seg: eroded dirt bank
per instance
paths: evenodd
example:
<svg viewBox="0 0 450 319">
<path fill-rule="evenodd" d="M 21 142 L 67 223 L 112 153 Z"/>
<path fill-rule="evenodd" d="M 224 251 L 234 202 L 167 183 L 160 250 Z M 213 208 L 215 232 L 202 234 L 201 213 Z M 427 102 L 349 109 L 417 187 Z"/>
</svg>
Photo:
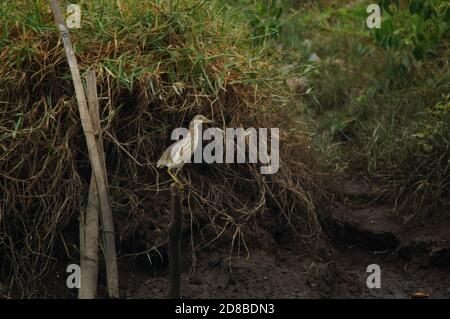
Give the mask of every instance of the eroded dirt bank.
<svg viewBox="0 0 450 319">
<path fill-rule="evenodd" d="M 183 248 L 184 254 L 182 284 L 182 294 L 184 298 L 409 298 L 417 292 L 426 293 L 431 298 L 450 298 L 450 220 L 436 220 L 431 223 L 405 223 L 404 218 L 393 217 L 389 205 L 374 202 L 367 187 L 357 182 L 352 182 L 343 187 L 341 196 L 322 214 L 322 222 L 326 237 L 326 245 L 318 249 L 315 254 L 309 254 L 295 241 L 288 237 L 279 236 L 279 232 L 263 233 L 253 242 L 260 243 L 252 246 L 248 257 L 243 249 L 240 257 L 230 258 L 230 251 L 227 245 L 201 250 L 192 255 L 188 239 Z M 162 249 L 159 255 L 120 258 L 121 290 L 124 298 L 165 298 L 168 289 L 167 258 Z M 66 289 L 65 265 L 73 261 L 62 259 L 54 271 L 48 275 L 41 297 L 50 298 L 76 298 L 76 291 Z M 366 282 L 368 277 L 367 266 L 375 263 L 381 267 L 381 289 L 368 289 Z M 99 285 L 100 298 L 105 296 L 105 286 Z"/>
</svg>

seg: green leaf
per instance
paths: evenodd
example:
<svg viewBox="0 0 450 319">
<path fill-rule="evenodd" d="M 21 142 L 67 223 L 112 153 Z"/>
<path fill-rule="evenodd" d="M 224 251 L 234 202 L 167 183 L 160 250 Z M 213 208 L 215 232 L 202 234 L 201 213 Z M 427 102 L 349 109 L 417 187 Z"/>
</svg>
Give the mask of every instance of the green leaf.
<svg viewBox="0 0 450 319">
<path fill-rule="evenodd" d="M 383 39 L 383 34 L 381 30 L 382 29 L 376 29 L 374 34 L 375 38 L 376 41 L 381 44 Z"/>
<path fill-rule="evenodd" d="M 392 48 L 398 48 L 400 46 L 401 38 L 398 36 L 394 35 L 393 34 L 390 38 L 389 46 Z"/>
<path fill-rule="evenodd" d="M 383 39 L 382 44 L 383 48 L 387 49 L 390 48 L 391 44 L 391 37 L 392 36 L 388 35 Z"/>
<path fill-rule="evenodd" d="M 413 14 L 417 14 L 419 13 L 421 8 L 421 4 L 420 0 L 413 0 L 410 2 L 409 9 L 410 13 Z"/>
<path fill-rule="evenodd" d="M 424 48 L 420 46 L 416 46 L 413 51 L 413 53 L 414 57 L 418 60 L 422 60 L 424 57 L 425 52 Z"/>
<path fill-rule="evenodd" d="M 409 69 L 410 63 L 410 59 L 408 54 L 403 54 L 402 59 L 402 60 L 401 64 L 407 69 Z"/>
<path fill-rule="evenodd" d="M 422 33 L 417 33 L 416 36 L 419 44 L 420 43 L 424 43 L 428 42 L 427 39 L 426 35 Z"/>
<path fill-rule="evenodd" d="M 430 5 L 431 4 L 426 4 L 421 11 L 420 14 L 424 20 L 428 20 L 431 17 L 432 9 Z"/>
<path fill-rule="evenodd" d="M 390 10 L 390 0 L 381 0 L 380 5 L 382 9 L 390 14 L 392 14 L 392 12 Z"/>
</svg>

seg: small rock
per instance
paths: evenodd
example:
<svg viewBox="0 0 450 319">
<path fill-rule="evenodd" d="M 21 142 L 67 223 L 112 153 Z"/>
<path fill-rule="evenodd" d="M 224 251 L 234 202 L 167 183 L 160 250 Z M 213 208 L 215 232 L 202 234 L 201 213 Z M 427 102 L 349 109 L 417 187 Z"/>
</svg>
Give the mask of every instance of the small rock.
<svg viewBox="0 0 450 319">
<path fill-rule="evenodd" d="M 321 59 L 320 58 L 316 53 L 313 53 L 309 56 L 308 61 L 309 62 L 320 62 Z"/>
<path fill-rule="evenodd" d="M 306 79 L 303 77 L 298 77 L 296 78 L 292 78 L 287 80 L 286 83 L 291 91 L 293 92 L 297 92 L 302 93 L 306 92 L 308 88 L 308 84 Z"/>
<path fill-rule="evenodd" d="M 430 295 L 430 294 L 423 292 L 418 292 L 413 294 L 409 297 L 412 299 L 425 299 L 429 297 Z"/>
<path fill-rule="evenodd" d="M 200 278 L 195 276 L 196 277 L 192 277 L 188 279 L 188 282 L 193 285 L 201 285 L 203 283 L 201 279 Z"/>
<path fill-rule="evenodd" d="M 309 50 L 310 52 L 312 45 L 312 41 L 309 39 L 305 39 L 302 44 L 308 52 Z"/>
</svg>

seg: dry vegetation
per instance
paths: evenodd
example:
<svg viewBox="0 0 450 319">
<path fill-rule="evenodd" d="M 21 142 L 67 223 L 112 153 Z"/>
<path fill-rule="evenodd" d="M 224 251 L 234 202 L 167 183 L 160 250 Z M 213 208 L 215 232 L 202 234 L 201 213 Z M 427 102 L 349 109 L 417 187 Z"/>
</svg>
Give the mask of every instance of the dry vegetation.
<svg viewBox="0 0 450 319">
<path fill-rule="evenodd" d="M 134 237 L 139 225 L 144 225 L 150 234 L 145 249 L 135 253 L 145 253 L 164 246 L 166 242 L 168 176 L 153 165 L 170 141 L 170 133 L 173 128 L 186 125 L 193 116 L 200 113 L 227 127 L 281 127 L 280 171 L 274 176 L 262 176 L 255 165 L 191 165 L 184 168 L 183 177 L 189 183 L 185 196 L 187 224 L 192 228 L 192 247 L 196 249 L 212 244 L 224 234 L 228 234 L 230 254 L 245 253 L 248 246 L 247 234 L 258 233 L 263 225 L 256 222 L 265 215 L 285 225 L 312 249 L 318 243 L 319 231 L 315 203 L 319 193 L 308 138 L 291 124 L 288 94 L 285 90 L 282 75 L 261 47 L 256 47 L 248 39 L 249 30 L 235 21 L 213 1 L 180 1 L 176 12 L 168 13 L 167 8 L 155 5 L 154 1 L 123 0 L 119 1 L 83 1 L 83 27 L 71 33 L 82 74 L 93 68 L 97 73 L 111 199 L 116 220 L 121 221 L 117 229 L 119 241 Z M 67 252 L 76 250 L 78 244 L 60 234 L 69 225 L 77 225 L 77 218 L 85 206 L 89 187 L 90 169 L 73 87 L 63 50 L 46 1 L 15 1 L 0 4 L 0 59 L 0 279 L 24 295 L 32 295 L 40 279 L 56 260 L 52 256 L 55 245 L 65 247 Z"/>
</svg>

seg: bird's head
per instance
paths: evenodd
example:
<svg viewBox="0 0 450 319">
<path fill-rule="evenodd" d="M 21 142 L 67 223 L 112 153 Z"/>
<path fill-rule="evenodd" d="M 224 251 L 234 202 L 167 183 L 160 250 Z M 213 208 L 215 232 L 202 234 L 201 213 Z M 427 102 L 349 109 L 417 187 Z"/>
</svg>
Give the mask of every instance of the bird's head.
<svg viewBox="0 0 450 319">
<path fill-rule="evenodd" d="M 192 123 L 211 123 L 215 122 L 211 120 L 202 115 L 198 114 L 200 115 L 196 115 L 191 122 Z"/>
</svg>

